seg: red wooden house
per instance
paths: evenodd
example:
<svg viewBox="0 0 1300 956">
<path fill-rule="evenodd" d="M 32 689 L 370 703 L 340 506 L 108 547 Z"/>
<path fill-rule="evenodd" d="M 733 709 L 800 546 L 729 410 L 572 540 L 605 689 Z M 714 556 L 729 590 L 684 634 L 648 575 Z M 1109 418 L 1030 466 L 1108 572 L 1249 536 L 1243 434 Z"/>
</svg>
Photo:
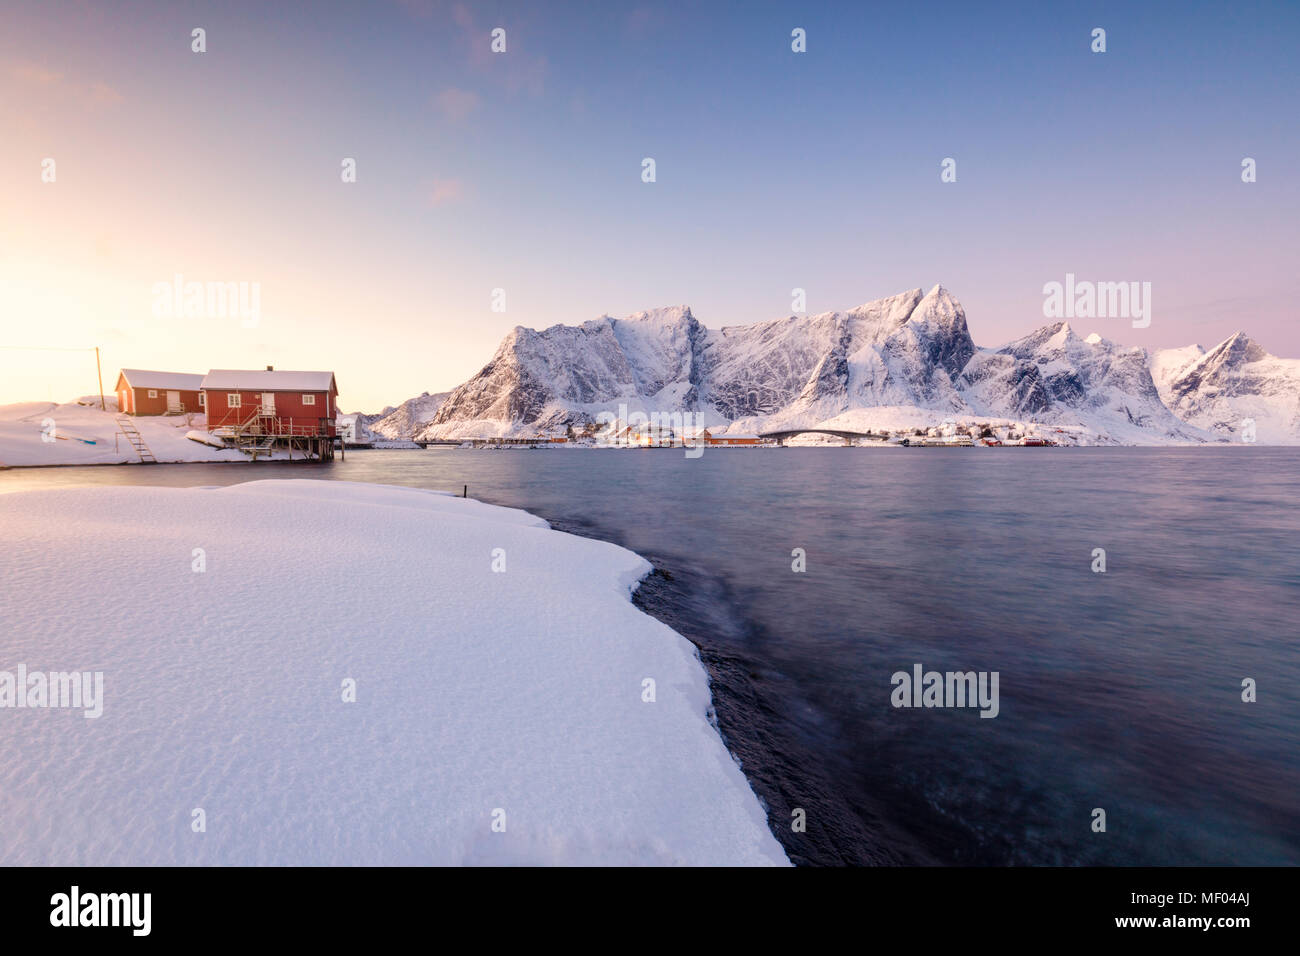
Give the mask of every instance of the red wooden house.
<svg viewBox="0 0 1300 956">
<path fill-rule="evenodd" d="M 239 370 L 213 369 L 204 377 L 201 386 L 207 411 L 207 430 L 223 438 L 295 445 L 324 453 L 338 434 L 336 422 L 338 389 L 332 372 L 276 370 L 269 366 L 264 370 Z"/>
<path fill-rule="evenodd" d="M 121 369 L 115 388 L 120 412 L 133 415 L 157 415 L 203 412 L 200 386 L 204 375 L 134 369 Z"/>
</svg>

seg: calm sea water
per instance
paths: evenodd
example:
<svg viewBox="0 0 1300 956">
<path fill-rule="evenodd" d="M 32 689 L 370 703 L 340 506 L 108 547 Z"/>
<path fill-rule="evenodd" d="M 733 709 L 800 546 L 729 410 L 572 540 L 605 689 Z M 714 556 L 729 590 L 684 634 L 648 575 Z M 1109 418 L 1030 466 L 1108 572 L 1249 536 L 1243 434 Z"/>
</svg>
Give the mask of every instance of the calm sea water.
<svg viewBox="0 0 1300 956">
<path fill-rule="evenodd" d="M 267 477 L 320 477 L 444 489 L 538 513 L 559 528 L 615 541 L 649 558 L 657 569 L 638 592 L 638 603 L 696 642 L 712 677 L 719 726 L 769 812 L 773 830 L 796 862 L 963 864 L 1296 864 L 1300 858 L 1300 449 L 1240 448 L 1196 449 L 713 449 L 694 461 L 673 450 L 350 451 L 346 463 L 77 468 L 0 472 L 0 490 L 102 483 L 214 485 Z M 890 705 L 891 675 L 919 663 L 927 670 L 998 671 L 1001 713 L 987 720 L 971 709 L 896 709 Z M 1257 681 L 1258 701 L 1241 701 L 1243 678 Z M 1094 807 L 1106 811 L 1106 833 L 1092 832 Z M 1096 547 L 1106 549 L 1106 573 L 1091 571 Z M 807 572 L 791 571 L 795 548 L 806 551 Z M 795 809 L 806 812 L 806 833 L 790 829 Z"/>
</svg>

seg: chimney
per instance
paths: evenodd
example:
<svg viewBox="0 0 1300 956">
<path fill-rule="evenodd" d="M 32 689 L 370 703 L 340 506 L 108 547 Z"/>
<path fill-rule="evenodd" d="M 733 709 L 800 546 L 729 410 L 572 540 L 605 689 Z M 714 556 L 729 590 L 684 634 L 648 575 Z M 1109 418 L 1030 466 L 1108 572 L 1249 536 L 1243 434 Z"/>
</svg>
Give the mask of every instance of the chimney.
<svg viewBox="0 0 1300 956">
<path fill-rule="evenodd" d="M 266 366 L 266 371 L 270 372 L 274 370 L 273 366 L 269 365 Z"/>
</svg>

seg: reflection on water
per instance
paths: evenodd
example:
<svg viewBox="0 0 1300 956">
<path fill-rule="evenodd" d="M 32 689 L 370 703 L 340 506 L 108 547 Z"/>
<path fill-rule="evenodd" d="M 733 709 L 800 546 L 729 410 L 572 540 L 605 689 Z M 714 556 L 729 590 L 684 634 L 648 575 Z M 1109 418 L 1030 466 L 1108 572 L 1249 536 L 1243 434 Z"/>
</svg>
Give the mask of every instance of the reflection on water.
<svg viewBox="0 0 1300 956">
<path fill-rule="evenodd" d="M 44 469 L 0 472 L 0 491 L 90 483 L 217 485 L 268 477 L 319 477 L 439 488 L 533 511 L 565 529 L 613 540 L 647 556 L 657 567 L 637 601 L 697 643 L 714 681 L 719 725 L 767 808 L 774 830 L 796 862 L 1116 864 L 1300 863 L 1300 546 L 1300 450 L 1251 447 L 1202 449 L 713 450 L 693 461 L 674 451 L 367 451 L 331 465 L 274 464 Z M 981 720 L 975 710 L 893 709 L 890 675 L 919 663 L 928 670 L 999 671 L 1000 715 Z M 1258 681 L 1258 702 L 1242 703 L 1241 681 Z M 807 833 L 790 832 L 793 809 L 807 811 Z M 1106 810 L 1107 833 L 1091 832 L 1093 808 Z M 805 574 L 790 569 L 796 547 L 807 553 Z M 1106 549 L 1106 573 L 1091 571 L 1096 548 Z"/>
</svg>

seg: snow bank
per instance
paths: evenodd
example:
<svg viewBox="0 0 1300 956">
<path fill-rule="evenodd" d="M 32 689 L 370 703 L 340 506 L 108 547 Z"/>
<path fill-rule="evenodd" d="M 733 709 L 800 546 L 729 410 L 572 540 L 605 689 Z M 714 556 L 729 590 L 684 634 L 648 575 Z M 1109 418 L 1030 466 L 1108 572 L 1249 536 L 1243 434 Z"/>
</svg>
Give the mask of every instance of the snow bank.
<svg viewBox="0 0 1300 956">
<path fill-rule="evenodd" d="M 102 671 L 103 715 L 92 720 L 73 709 L 0 709 L 0 865 L 389 864 L 770 864 L 787 862 L 753 793 L 710 722 L 708 681 L 690 643 L 630 604 L 629 593 L 650 565 L 624 548 L 551 530 L 533 515 L 430 492 L 341 482 L 278 480 L 207 489 L 112 487 L 0 494 L 0 572 L 6 604 L 0 671 Z M 656 681 L 656 701 L 642 702 L 645 678 Z M 346 680 L 356 681 L 355 702 L 343 701 Z"/>
<path fill-rule="evenodd" d="M 77 403 L 24 403 L 0 406 L 0 466 L 113 464 L 139 462 L 139 457 L 128 440 L 120 433 L 113 411 L 100 410 L 97 399 L 93 408 Z M 203 425 L 202 415 L 182 416 L 140 416 L 131 418 L 155 457 L 159 462 L 230 461 L 248 460 L 248 456 L 234 450 L 221 450 L 187 439 L 186 432 Z M 56 436 L 52 441 L 42 436 L 49 434 Z"/>
</svg>

